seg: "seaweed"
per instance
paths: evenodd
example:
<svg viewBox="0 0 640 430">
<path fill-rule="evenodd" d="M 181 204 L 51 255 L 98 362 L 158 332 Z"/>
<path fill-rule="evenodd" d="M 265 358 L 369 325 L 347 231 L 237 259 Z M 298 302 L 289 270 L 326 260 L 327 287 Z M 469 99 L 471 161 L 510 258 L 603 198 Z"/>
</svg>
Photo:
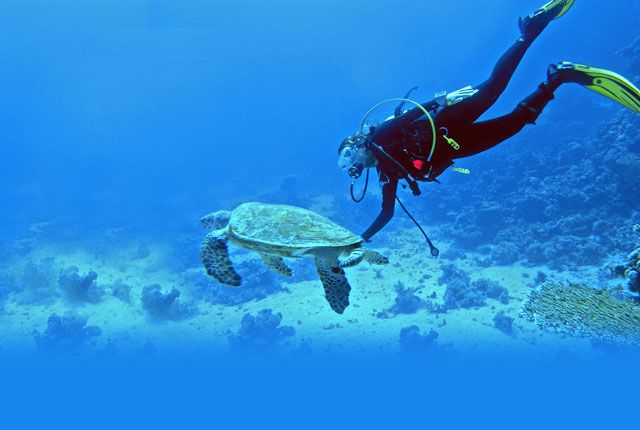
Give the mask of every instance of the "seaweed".
<svg viewBox="0 0 640 430">
<path fill-rule="evenodd" d="M 46 330 L 42 333 L 34 332 L 34 338 L 37 348 L 42 351 L 66 351 L 75 350 L 85 346 L 94 338 L 101 335 L 101 329 L 96 326 L 87 326 L 88 317 L 84 316 L 78 316 L 68 315 L 63 317 L 53 314 L 48 318 Z"/>
<path fill-rule="evenodd" d="M 247 313 L 242 317 L 240 330 L 236 333 L 228 332 L 228 339 L 231 349 L 235 351 L 260 351 L 272 349 L 288 338 L 294 336 L 295 332 L 294 328 L 290 326 L 281 326 L 282 318 L 282 314 L 278 313 L 273 313 L 272 309 L 265 309 L 258 312 L 256 316 Z"/>
<path fill-rule="evenodd" d="M 162 293 L 162 287 L 156 284 L 143 287 L 141 298 L 142 306 L 150 318 L 154 320 L 164 320 L 179 321 L 194 316 L 197 312 L 197 308 L 192 304 L 182 303 L 178 300 L 181 294 L 179 290 L 173 289 L 166 293 Z"/>
</svg>

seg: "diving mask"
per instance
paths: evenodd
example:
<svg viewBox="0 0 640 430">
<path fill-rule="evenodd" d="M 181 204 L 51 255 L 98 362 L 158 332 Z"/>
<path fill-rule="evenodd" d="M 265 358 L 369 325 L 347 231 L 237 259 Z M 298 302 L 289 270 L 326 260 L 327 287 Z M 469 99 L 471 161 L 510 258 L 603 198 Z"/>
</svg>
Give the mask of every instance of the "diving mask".
<svg viewBox="0 0 640 430">
<path fill-rule="evenodd" d="M 363 134 L 357 134 L 344 140 L 339 149 L 339 154 L 338 165 L 340 169 L 347 171 L 350 177 L 357 179 L 361 177 L 364 169 L 374 167 L 377 161 L 367 146 L 368 136 Z"/>
</svg>

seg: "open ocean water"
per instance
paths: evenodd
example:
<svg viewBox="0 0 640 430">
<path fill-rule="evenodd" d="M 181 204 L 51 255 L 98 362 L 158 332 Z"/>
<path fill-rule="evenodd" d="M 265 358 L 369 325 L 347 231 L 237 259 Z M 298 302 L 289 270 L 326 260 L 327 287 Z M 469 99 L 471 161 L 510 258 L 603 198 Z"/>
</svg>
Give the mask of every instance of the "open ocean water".
<svg viewBox="0 0 640 430">
<path fill-rule="evenodd" d="M 286 278 L 267 268 L 256 254 L 230 244 L 230 257 L 244 282 L 240 288 L 225 287 L 207 276 L 198 253 L 206 235 L 200 217 L 248 202 L 283 204 L 309 209 L 360 235 L 380 210 L 381 191 L 375 174 L 362 204 L 351 201 L 351 179 L 337 167 L 337 149 L 342 139 L 357 130 L 365 113 L 380 101 L 400 97 L 416 85 L 412 98 L 424 103 L 438 92 L 478 84 L 487 78 L 501 54 L 519 37 L 517 19 L 542 6 L 543 1 L 237 0 L 60 1 L 2 0 L 0 10 L 0 428 L 170 426 L 175 428 L 286 426 L 418 427 L 621 427 L 637 420 L 640 365 L 640 115 L 577 85 L 563 85 L 535 125 L 485 153 L 458 162 L 470 175 L 448 171 L 435 183 L 423 183 L 421 198 L 402 188 L 398 195 L 442 253 L 434 259 L 420 232 L 398 207 L 393 220 L 366 246 L 390 258 L 387 266 L 361 265 L 345 270 L 352 288 L 349 306 L 341 316 L 331 310 L 311 259 L 288 260 L 294 275 Z M 551 24 L 530 48 L 505 93 L 481 119 L 504 115 L 545 80 L 548 64 L 569 61 L 615 70 L 640 87 L 640 0 L 577 0 L 569 13 Z M 393 113 L 393 103 L 375 111 L 372 121 L 382 122 Z"/>
</svg>

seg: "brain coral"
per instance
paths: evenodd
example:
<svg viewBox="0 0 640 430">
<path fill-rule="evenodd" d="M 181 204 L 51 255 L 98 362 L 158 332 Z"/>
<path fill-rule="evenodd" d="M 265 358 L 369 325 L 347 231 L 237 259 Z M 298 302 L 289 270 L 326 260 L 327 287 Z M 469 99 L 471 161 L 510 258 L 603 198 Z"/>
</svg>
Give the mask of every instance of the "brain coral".
<svg viewBox="0 0 640 430">
<path fill-rule="evenodd" d="M 523 316 L 543 329 L 579 337 L 590 338 L 595 341 L 609 343 L 620 347 L 635 349 L 640 346 L 640 307 L 632 300 L 616 298 L 609 290 L 600 290 L 580 285 L 567 285 L 546 283 L 532 291 L 524 302 L 522 312 Z"/>
</svg>

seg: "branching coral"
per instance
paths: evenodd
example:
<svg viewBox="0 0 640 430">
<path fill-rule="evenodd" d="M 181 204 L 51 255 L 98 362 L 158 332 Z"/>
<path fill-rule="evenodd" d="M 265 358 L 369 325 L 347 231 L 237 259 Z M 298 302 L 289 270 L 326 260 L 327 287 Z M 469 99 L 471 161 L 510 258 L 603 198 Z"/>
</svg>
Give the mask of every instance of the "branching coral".
<svg viewBox="0 0 640 430">
<path fill-rule="evenodd" d="M 485 279 L 480 279 L 472 282 L 468 274 L 452 265 L 448 265 L 443 268 L 443 275 L 439 278 L 438 283 L 447 285 L 444 298 L 444 304 L 441 309 L 444 311 L 462 308 L 472 308 L 485 306 L 488 298 L 497 300 L 504 304 L 509 302 L 509 291 L 496 282 Z"/>
<path fill-rule="evenodd" d="M 80 275 L 77 267 L 72 266 L 63 270 L 60 275 L 58 282 L 61 289 L 68 299 L 75 302 L 82 302 L 95 303 L 99 302 L 105 293 L 103 288 L 100 287 L 96 282 L 98 275 L 96 272 L 91 271 L 84 275 Z"/>
<path fill-rule="evenodd" d="M 197 311 L 196 307 L 190 304 L 186 304 L 179 301 L 180 293 L 176 288 L 167 293 L 162 293 L 160 285 L 154 284 L 143 288 L 141 297 L 142 307 L 152 319 L 161 320 L 181 320 L 195 315 Z"/>
<path fill-rule="evenodd" d="M 413 314 L 426 306 L 425 301 L 415 294 L 415 289 L 406 288 L 402 282 L 398 282 L 395 286 L 395 290 L 397 294 L 394 304 L 391 308 L 390 312 L 397 315 L 400 314 Z"/>
<path fill-rule="evenodd" d="M 522 310 L 523 316 L 543 329 L 573 336 L 590 338 L 598 342 L 602 342 L 620 346 L 637 348 L 640 344 L 640 307 L 631 300 L 616 297 L 608 290 L 600 290 L 581 285 L 567 285 L 546 283 L 531 292 L 525 301 Z"/>
</svg>

